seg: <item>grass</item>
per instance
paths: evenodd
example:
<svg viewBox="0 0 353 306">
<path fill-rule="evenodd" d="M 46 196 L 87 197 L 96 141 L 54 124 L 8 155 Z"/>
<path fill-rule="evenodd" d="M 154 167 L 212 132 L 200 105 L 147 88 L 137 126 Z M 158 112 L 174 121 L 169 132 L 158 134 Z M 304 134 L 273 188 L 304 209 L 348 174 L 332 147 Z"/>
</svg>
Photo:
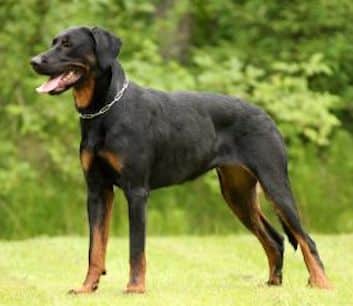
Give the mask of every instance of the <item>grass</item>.
<svg viewBox="0 0 353 306">
<path fill-rule="evenodd" d="M 353 235 L 315 236 L 318 245 L 327 268 L 327 273 L 335 286 L 335 290 L 328 291 L 306 288 L 307 274 L 300 252 L 295 252 L 286 245 L 284 283 L 281 288 L 269 288 L 263 284 L 267 277 L 267 263 L 263 252 L 258 242 L 252 236 L 240 235 L 239 236 L 209 237 L 148 237 L 148 287 L 145 295 L 123 295 L 122 290 L 126 284 L 128 273 L 128 241 L 122 238 L 113 238 L 110 242 L 107 261 L 108 274 L 102 277 L 99 290 L 90 295 L 72 296 L 66 294 L 67 290 L 80 284 L 83 279 L 86 265 L 87 239 L 77 237 L 51 238 L 43 237 L 21 241 L 10 242 L 4 241 L 0 242 L 0 305 L 32 306 L 67 305 L 147 305 L 156 306 L 183 305 L 187 306 L 196 305 L 247 305 L 291 305 L 352 305 L 353 259 Z"/>
</svg>

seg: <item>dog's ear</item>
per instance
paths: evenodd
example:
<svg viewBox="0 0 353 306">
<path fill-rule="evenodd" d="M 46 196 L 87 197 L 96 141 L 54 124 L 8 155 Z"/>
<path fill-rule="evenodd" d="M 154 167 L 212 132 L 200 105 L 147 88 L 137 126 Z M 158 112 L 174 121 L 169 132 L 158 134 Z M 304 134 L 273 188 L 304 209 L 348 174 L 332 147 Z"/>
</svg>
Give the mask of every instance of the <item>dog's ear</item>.
<svg viewBox="0 0 353 306">
<path fill-rule="evenodd" d="M 115 59 L 118 55 L 122 44 L 121 40 L 113 34 L 101 28 L 97 27 L 93 27 L 91 30 L 95 45 L 95 50 L 97 61 L 101 69 L 105 70 L 113 63 Z"/>
</svg>

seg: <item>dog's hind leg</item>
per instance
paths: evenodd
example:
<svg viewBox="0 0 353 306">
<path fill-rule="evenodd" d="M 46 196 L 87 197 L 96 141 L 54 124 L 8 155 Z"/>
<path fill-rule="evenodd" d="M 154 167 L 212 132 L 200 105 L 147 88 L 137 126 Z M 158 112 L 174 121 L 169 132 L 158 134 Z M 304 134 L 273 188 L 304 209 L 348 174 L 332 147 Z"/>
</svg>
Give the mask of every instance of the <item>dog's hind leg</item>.
<svg viewBox="0 0 353 306">
<path fill-rule="evenodd" d="M 287 167 L 287 159 L 283 143 L 276 134 L 272 137 L 267 137 L 265 143 L 258 139 L 255 143 L 248 142 L 247 145 L 246 165 L 258 179 L 266 195 L 274 205 L 276 211 L 280 219 L 286 233 L 290 241 L 295 248 L 299 244 L 303 254 L 304 260 L 310 275 L 309 280 L 309 284 L 314 287 L 323 288 L 330 288 L 331 286 L 325 274 L 323 265 L 320 258 L 318 251 L 314 242 L 302 227 L 294 200 L 289 181 Z"/>
<path fill-rule="evenodd" d="M 261 184 L 267 196 L 274 205 L 277 213 L 285 229 L 291 240 L 295 239 L 300 246 L 306 266 L 310 275 L 309 280 L 309 285 L 320 288 L 332 288 L 325 274 L 324 268 L 317 249 L 315 243 L 309 235 L 303 228 L 300 221 L 292 193 L 286 171 L 281 172 L 279 169 L 266 168 L 265 172 L 258 171 L 258 176 Z"/>
<path fill-rule="evenodd" d="M 241 166 L 221 166 L 217 170 L 223 196 L 231 209 L 239 218 L 244 225 L 256 236 L 262 245 L 268 258 L 269 268 L 269 279 L 267 283 L 270 285 L 280 285 L 282 282 L 282 272 L 284 247 L 283 238 L 270 224 L 263 215 L 260 209 L 257 198 L 256 187 L 257 179 L 251 173 Z"/>
</svg>

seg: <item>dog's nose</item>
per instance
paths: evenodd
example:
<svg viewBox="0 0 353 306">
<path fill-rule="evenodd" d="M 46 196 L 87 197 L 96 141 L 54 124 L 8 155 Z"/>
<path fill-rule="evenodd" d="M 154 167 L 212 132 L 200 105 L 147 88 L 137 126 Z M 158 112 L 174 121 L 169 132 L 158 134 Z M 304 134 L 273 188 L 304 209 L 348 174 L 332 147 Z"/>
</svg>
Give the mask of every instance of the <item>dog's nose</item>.
<svg viewBox="0 0 353 306">
<path fill-rule="evenodd" d="M 36 56 L 31 59 L 30 64 L 33 66 L 37 66 L 41 64 L 41 58 L 40 56 Z"/>
<path fill-rule="evenodd" d="M 38 56 L 33 57 L 30 62 L 30 63 L 33 67 L 37 67 L 42 64 L 47 62 L 45 58 L 42 56 L 38 55 Z"/>
</svg>

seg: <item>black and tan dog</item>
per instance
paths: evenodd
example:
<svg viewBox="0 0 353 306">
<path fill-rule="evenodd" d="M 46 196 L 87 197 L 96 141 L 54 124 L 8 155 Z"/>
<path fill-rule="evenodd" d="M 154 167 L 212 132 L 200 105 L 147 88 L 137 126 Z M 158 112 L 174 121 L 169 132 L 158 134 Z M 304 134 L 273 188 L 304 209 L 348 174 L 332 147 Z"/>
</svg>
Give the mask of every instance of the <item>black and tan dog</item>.
<svg viewBox="0 0 353 306">
<path fill-rule="evenodd" d="M 77 27 L 64 31 L 55 38 L 49 50 L 33 58 L 30 62 L 37 73 L 50 76 L 48 81 L 38 88 L 39 93 L 59 94 L 72 87 L 76 106 L 80 115 L 81 132 L 80 157 L 87 184 L 87 200 L 90 230 L 89 261 L 88 271 L 82 287 L 71 292 L 78 293 L 91 292 L 97 289 L 100 277 L 105 271 L 105 257 L 115 185 L 123 190 L 128 202 L 130 234 L 130 279 L 125 292 L 144 292 L 146 264 L 145 251 L 146 203 L 151 190 L 191 180 L 214 168 L 218 174 L 222 193 L 228 205 L 246 227 L 258 238 L 266 253 L 269 265 L 269 285 L 281 285 L 284 247 L 283 238 L 269 223 L 260 209 L 256 194 L 257 181 L 274 205 L 285 232 L 294 248 L 299 244 L 310 276 L 309 285 L 321 288 L 329 288 L 330 284 L 324 273 L 324 269 L 314 242 L 304 230 L 300 222 L 290 186 L 287 170 L 287 160 L 284 143 L 272 120 L 262 110 L 233 97 L 206 93 L 179 92 L 169 93 L 145 88 L 127 80 L 126 75 L 116 59 L 121 47 L 120 39 L 100 28 Z"/>
</svg>

